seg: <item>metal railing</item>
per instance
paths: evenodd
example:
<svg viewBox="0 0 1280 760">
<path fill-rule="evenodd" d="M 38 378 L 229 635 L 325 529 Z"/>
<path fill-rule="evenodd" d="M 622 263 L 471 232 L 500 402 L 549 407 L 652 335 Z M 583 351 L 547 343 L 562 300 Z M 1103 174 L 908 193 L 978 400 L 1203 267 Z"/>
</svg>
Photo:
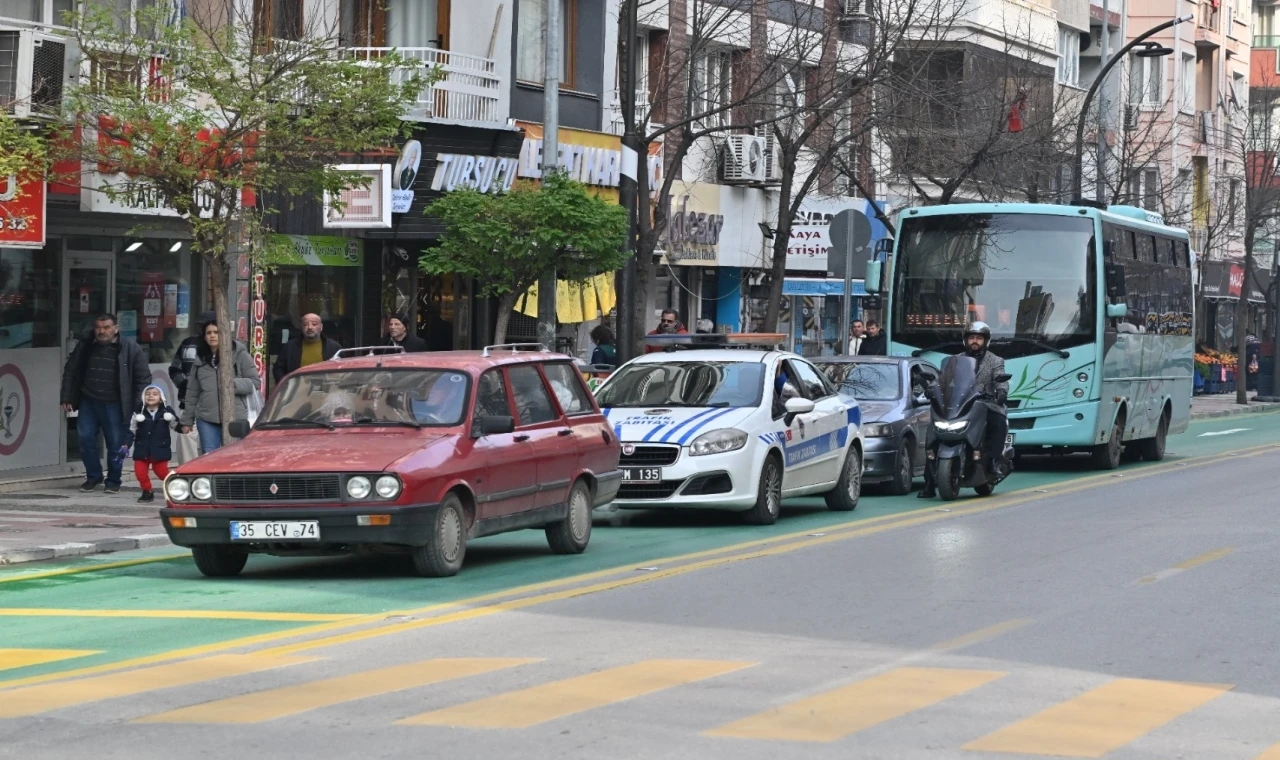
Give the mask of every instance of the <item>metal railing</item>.
<svg viewBox="0 0 1280 760">
<path fill-rule="evenodd" d="M 442 73 L 438 81 L 425 87 L 416 97 L 415 108 L 420 109 L 424 118 L 462 122 L 505 123 L 505 116 L 499 112 L 502 77 L 499 73 L 494 59 L 431 48 L 356 47 L 347 49 L 349 54 L 363 60 L 372 60 L 395 51 L 412 65 L 420 75 L 426 76 L 437 68 Z M 404 79 L 409 78 L 410 70 L 406 69 Z"/>
<path fill-rule="evenodd" d="M 1252 39 L 1252 47 L 1257 48 L 1265 48 L 1280 49 L 1280 35 L 1255 35 Z"/>
</svg>

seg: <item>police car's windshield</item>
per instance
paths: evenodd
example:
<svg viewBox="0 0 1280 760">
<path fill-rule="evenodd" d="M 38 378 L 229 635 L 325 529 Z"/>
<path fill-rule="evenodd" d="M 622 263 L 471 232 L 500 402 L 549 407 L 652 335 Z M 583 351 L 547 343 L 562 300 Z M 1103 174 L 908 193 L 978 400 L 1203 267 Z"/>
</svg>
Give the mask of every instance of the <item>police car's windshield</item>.
<svg viewBox="0 0 1280 760">
<path fill-rule="evenodd" d="M 599 393 L 597 399 L 601 407 L 752 407 L 760 405 L 763 389 L 764 365 L 757 362 L 670 361 L 670 362 L 632 364 L 613 374 Z"/>
<path fill-rule="evenodd" d="M 362 369 L 358 370 L 304 373 L 290 377 L 273 394 L 257 423 L 258 426 L 281 426 L 309 422 L 337 425 L 400 426 L 447 426 L 461 424 L 467 408 L 469 377 L 464 373 L 450 371 Z"/>
</svg>

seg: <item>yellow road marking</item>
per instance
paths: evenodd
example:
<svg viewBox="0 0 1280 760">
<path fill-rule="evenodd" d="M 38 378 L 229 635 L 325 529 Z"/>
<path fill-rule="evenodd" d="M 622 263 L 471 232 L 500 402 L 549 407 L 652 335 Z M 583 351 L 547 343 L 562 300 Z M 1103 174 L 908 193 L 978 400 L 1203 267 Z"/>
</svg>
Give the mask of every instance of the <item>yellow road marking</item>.
<svg viewBox="0 0 1280 760">
<path fill-rule="evenodd" d="M 499 599 L 582 583 L 598 578 L 614 576 L 637 563 L 629 563 L 597 571 L 488 593 L 456 601 L 401 611 L 376 613 L 352 619 L 239 638 L 85 668 L 0 682 L 0 689 L 4 689 L 148 665 L 369 624 L 393 616 L 434 614 L 447 609 L 482 604 Z M 907 513 L 877 517 L 827 528 L 823 537 L 795 541 L 786 545 L 795 549 L 877 533 L 883 530 L 906 527 L 1022 505 L 1071 494 L 1111 482 L 1111 475 L 1096 475 L 1072 480 L 1048 489 L 1027 488 L 1009 492 L 1003 496 L 983 500 L 981 506 L 955 509 L 947 513 L 914 510 Z M 300 650 L 399 632 L 407 625 L 413 628 L 448 623 L 644 582 L 649 582 L 677 574 L 668 570 L 524 599 L 409 624 L 399 624 L 374 630 L 342 635 L 300 645 Z M 815 530 L 811 528 L 757 540 L 644 562 L 660 566 L 714 555 L 731 554 L 713 561 L 679 566 L 679 573 L 690 572 L 729 562 L 768 555 L 762 552 L 735 556 L 732 552 L 809 536 Z M 1280 444 L 1265 444 L 1232 452 L 1144 467 L 1128 474 L 1131 480 L 1159 475 L 1178 469 L 1184 470 L 1212 465 L 1225 460 L 1239 460 L 1276 452 Z M 886 525 L 869 533 L 867 526 Z M 163 559 L 131 561 L 135 564 Z M 102 567 L 72 570 L 84 572 Z M 924 519 L 917 516 L 922 512 L 929 513 Z"/>
<path fill-rule="evenodd" d="M 474 658 L 470 659 L 435 659 L 256 692 L 197 705 L 142 718 L 134 722 L 153 723 L 197 723 L 230 724 L 258 723 L 357 700 L 429 685 L 449 680 L 481 674 L 539 661 L 535 659 L 496 658 Z"/>
<path fill-rule="evenodd" d="M 43 664 L 62 660 L 87 656 L 101 653 L 100 650 L 42 649 L 6 649 L 0 648 L 0 670 L 4 670 Z"/>
<path fill-rule="evenodd" d="M 528 688 L 434 711 L 397 721 L 404 725 L 430 725 L 477 728 L 525 728 L 570 715 L 688 683 L 751 667 L 756 663 L 712 660 L 649 660 Z"/>
<path fill-rule="evenodd" d="M 1121 747 L 1208 702 L 1232 688 L 1228 685 L 1192 684 L 1136 679 L 1119 679 L 964 745 L 965 750 L 1097 758 Z"/>
<path fill-rule="evenodd" d="M 168 561 L 190 557 L 189 553 L 162 556 L 113 562 L 92 564 L 54 570 L 22 574 L 7 575 L 0 578 L 0 583 L 8 583 L 35 580 L 94 571 L 119 568 Z"/>
<path fill-rule="evenodd" d="M 1255 760 L 1280 760 L 1280 743 L 1271 747 L 1255 758 Z"/>
<path fill-rule="evenodd" d="M 708 736 L 805 742 L 833 742 L 856 732 L 905 715 L 966 692 L 1006 675 L 1002 672 L 969 670 L 906 667 L 901 668 L 775 708 L 705 732 Z"/>
<path fill-rule="evenodd" d="M 24 717 L 68 707 L 138 694 L 155 690 L 198 683 L 306 662 L 314 658 L 275 658 L 250 654 L 246 655 L 222 655 L 65 682 L 33 686 L 0 692 L 0 718 Z"/>
<path fill-rule="evenodd" d="M 1030 623 L 1031 619 L 1021 618 L 1005 621 L 983 629 L 933 645 L 930 649 L 934 651 L 952 650 L 961 648 L 990 639 L 1016 629 Z"/>
<path fill-rule="evenodd" d="M 358 613 L 344 614 L 297 613 L 271 612 L 202 610 L 106 610 L 82 609 L 13 608 L 0 608 L 0 617 L 67 617 L 193 619 L 308 622 L 343 621 L 366 616 Z"/>
<path fill-rule="evenodd" d="M 1234 547 L 1224 547 L 1197 556 L 1166 569 L 1139 579 L 1139 583 L 1146 584 L 1153 583 L 1181 573 L 1185 571 L 1227 556 L 1234 552 Z"/>
</svg>

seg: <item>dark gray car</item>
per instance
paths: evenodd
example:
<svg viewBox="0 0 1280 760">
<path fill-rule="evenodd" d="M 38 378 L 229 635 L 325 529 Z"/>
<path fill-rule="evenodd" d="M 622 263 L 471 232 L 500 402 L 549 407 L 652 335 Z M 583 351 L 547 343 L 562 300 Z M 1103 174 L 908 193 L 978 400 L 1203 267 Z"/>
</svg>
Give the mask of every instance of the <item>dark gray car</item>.
<svg viewBox="0 0 1280 760">
<path fill-rule="evenodd" d="M 925 463 L 925 441 L 931 420 L 928 402 L 917 400 L 938 375 L 938 369 L 928 362 L 917 358 L 869 356 L 814 357 L 813 363 L 826 374 L 841 391 L 857 398 L 862 412 L 862 430 L 865 441 L 864 483 L 886 483 L 890 492 L 898 496 L 910 493 L 915 476 L 923 474 Z"/>
</svg>

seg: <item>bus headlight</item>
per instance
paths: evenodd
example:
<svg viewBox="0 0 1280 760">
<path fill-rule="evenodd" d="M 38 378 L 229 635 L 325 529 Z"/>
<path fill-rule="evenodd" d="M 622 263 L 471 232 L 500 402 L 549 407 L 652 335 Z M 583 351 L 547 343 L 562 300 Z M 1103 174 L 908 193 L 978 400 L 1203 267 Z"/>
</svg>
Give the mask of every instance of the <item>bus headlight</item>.
<svg viewBox="0 0 1280 760">
<path fill-rule="evenodd" d="M 166 493 L 169 499 L 176 502 L 183 502 L 190 498 L 191 492 L 190 485 L 187 480 L 180 478 L 173 478 L 165 484 Z"/>
<path fill-rule="evenodd" d="M 701 435 L 690 444 L 690 455 L 695 456 L 723 453 L 736 450 L 745 446 L 748 437 L 746 432 L 735 429 L 721 429 L 707 432 Z"/>
</svg>

